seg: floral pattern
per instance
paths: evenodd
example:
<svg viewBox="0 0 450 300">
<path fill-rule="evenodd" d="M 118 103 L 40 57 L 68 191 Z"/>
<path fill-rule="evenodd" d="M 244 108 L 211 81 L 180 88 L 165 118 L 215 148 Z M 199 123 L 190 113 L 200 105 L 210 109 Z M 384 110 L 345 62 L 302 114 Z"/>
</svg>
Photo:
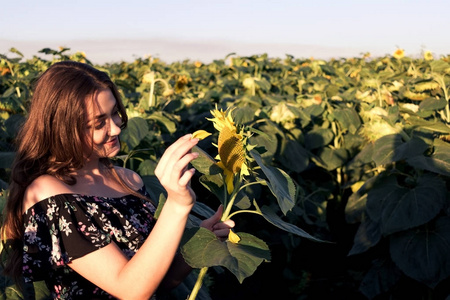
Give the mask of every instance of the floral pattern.
<svg viewBox="0 0 450 300">
<path fill-rule="evenodd" d="M 24 232 L 23 275 L 26 282 L 45 280 L 52 294 L 54 299 L 112 299 L 114 298 L 88 281 L 71 269 L 67 264 L 73 260 L 81 257 L 105 246 L 113 241 L 120 247 L 127 257 L 131 258 L 141 246 L 150 233 L 155 223 L 154 214 L 156 209 L 152 203 L 131 195 L 114 198 L 110 197 L 88 196 L 76 194 L 59 194 L 40 201 L 26 211 L 24 215 Z M 138 192 L 149 197 L 144 187 Z"/>
</svg>

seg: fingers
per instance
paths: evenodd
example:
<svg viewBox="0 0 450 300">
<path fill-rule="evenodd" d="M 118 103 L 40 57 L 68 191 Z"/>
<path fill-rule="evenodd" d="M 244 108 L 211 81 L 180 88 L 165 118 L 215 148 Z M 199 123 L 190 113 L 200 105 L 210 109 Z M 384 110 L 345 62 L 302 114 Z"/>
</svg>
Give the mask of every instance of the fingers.
<svg viewBox="0 0 450 300">
<path fill-rule="evenodd" d="M 220 205 L 214 215 L 207 219 L 203 220 L 200 226 L 208 229 L 212 231 L 213 229 L 213 227 L 218 221 L 219 223 L 223 212 L 223 205 Z"/>
<path fill-rule="evenodd" d="M 234 221 L 231 220 L 231 219 L 225 220 L 227 221 L 217 223 L 213 226 L 212 231 L 221 241 L 225 241 L 228 237 L 230 231 L 235 225 Z"/>
<path fill-rule="evenodd" d="M 183 187 L 187 186 L 195 173 L 195 168 L 191 168 L 191 169 L 185 171 L 181 176 L 178 182 L 179 185 Z"/>
<path fill-rule="evenodd" d="M 214 230 L 213 232 L 216 236 L 217 237 L 222 240 L 222 239 L 226 239 L 227 238 L 230 231 L 229 227 L 228 229 Z"/>
<path fill-rule="evenodd" d="M 166 191 L 168 196 L 167 199 L 183 205 L 192 205 L 195 201 L 195 194 L 190 186 L 190 181 L 195 173 L 195 169 L 188 169 L 189 162 L 198 157 L 198 153 L 192 153 L 191 151 L 192 147 L 198 143 L 198 139 L 192 139 L 190 134 L 182 137 L 177 140 L 170 146 L 166 150 L 160 159 L 156 168 L 155 169 L 155 174 Z"/>
<path fill-rule="evenodd" d="M 189 155 L 184 159 L 182 160 L 190 151 L 194 145 L 198 144 L 198 139 L 191 139 L 191 134 L 183 136 L 176 141 L 170 146 L 166 149 L 163 155 L 160 159 L 158 164 L 155 170 L 155 175 L 159 178 L 163 177 L 164 173 L 168 170 L 172 170 L 177 163 L 178 171 L 181 172 L 184 168 L 192 159 L 196 158 L 196 156 Z"/>
<path fill-rule="evenodd" d="M 233 220 L 229 219 L 222 222 L 221 220 L 220 220 L 224 210 L 223 205 L 220 205 L 214 215 L 207 219 L 201 222 L 200 226 L 205 228 L 211 231 L 222 241 L 226 240 L 228 236 L 230 229 L 234 227 L 235 226 L 235 222 Z"/>
<path fill-rule="evenodd" d="M 226 229 L 227 231 L 235 226 L 235 222 L 233 220 L 229 219 L 228 220 L 221 222 L 219 222 L 213 225 L 212 228 L 213 231 Z"/>
</svg>

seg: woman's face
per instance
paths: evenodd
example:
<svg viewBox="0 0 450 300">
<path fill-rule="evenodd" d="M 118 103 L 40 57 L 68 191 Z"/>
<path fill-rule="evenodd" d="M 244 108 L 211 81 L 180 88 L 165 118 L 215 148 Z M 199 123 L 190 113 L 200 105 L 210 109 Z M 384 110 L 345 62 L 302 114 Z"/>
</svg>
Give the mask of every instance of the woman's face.
<svg viewBox="0 0 450 300">
<path fill-rule="evenodd" d="M 102 89 L 93 98 L 87 99 L 86 104 L 87 119 L 86 132 L 86 137 L 90 148 L 88 151 L 88 159 L 96 158 L 111 157 L 115 156 L 119 152 L 120 148 L 119 135 L 121 131 L 120 127 L 122 123 L 122 120 L 116 105 L 117 101 L 112 93 L 109 89 Z"/>
</svg>

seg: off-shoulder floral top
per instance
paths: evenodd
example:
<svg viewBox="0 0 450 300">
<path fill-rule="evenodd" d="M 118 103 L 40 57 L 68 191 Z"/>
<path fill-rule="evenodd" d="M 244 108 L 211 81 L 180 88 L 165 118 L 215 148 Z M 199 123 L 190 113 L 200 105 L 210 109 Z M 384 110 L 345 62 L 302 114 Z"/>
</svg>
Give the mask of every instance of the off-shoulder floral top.
<svg viewBox="0 0 450 300">
<path fill-rule="evenodd" d="M 109 294 L 92 284 L 70 268 L 67 264 L 73 260 L 81 257 L 107 245 L 113 241 L 119 246 L 127 257 L 131 258 L 137 251 L 150 233 L 155 223 L 154 216 L 155 208 L 153 204 L 135 196 L 129 195 L 115 198 L 109 197 L 90 196 L 75 194 L 59 194 L 40 201 L 28 209 L 24 215 L 24 228 L 23 275 L 26 282 L 45 280 L 54 299 L 114 299 Z M 138 192 L 148 197 L 144 186 Z"/>
</svg>

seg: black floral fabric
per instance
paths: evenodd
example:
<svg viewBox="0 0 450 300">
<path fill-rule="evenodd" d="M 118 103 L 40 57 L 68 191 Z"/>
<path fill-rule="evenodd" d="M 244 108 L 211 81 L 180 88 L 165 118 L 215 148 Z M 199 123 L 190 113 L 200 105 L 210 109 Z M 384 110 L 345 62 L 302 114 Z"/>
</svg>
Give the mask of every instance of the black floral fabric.
<svg viewBox="0 0 450 300">
<path fill-rule="evenodd" d="M 52 293 L 54 299 L 114 299 L 109 294 L 92 284 L 70 268 L 67 264 L 74 260 L 99 249 L 112 242 L 116 243 L 127 257 L 131 258 L 138 250 L 150 233 L 155 223 L 154 214 L 155 208 L 152 203 L 132 195 L 114 198 L 73 194 L 59 194 L 40 201 L 26 211 L 24 215 L 24 228 L 23 275 L 26 282 L 45 280 L 49 289 Z M 148 197 L 145 186 L 138 192 Z"/>
</svg>

